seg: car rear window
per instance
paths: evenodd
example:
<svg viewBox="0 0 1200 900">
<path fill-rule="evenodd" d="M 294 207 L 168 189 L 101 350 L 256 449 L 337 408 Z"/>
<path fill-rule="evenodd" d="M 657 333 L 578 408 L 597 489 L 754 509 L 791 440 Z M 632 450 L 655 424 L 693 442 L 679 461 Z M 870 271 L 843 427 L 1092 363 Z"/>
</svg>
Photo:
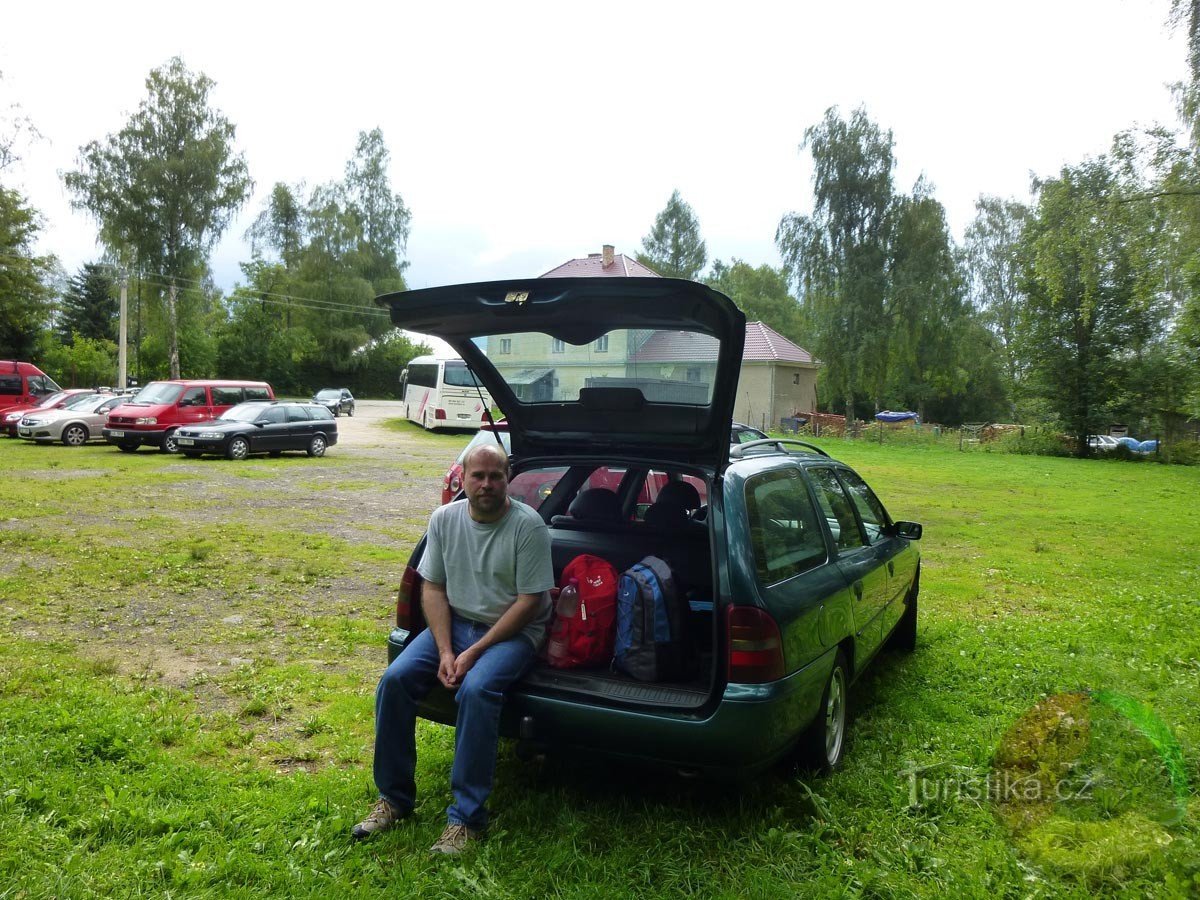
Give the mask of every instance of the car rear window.
<svg viewBox="0 0 1200 900">
<path fill-rule="evenodd" d="M 481 348 L 521 403 L 552 403 L 577 401 L 583 389 L 637 389 L 648 402 L 707 406 L 712 398 L 720 342 L 710 335 L 684 330 L 619 329 L 576 345 L 548 334 L 532 332 L 487 336 Z"/>
</svg>

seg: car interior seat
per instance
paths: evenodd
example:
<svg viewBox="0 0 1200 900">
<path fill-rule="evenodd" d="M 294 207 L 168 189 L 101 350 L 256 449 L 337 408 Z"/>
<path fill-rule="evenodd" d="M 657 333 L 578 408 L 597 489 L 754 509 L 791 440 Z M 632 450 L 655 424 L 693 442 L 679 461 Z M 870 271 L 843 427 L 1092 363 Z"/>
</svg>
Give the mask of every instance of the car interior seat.
<svg viewBox="0 0 1200 900">
<path fill-rule="evenodd" d="M 622 526 L 622 516 L 619 498 L 613 490 L 606 488 L 590 488 L 582 491 L 572 500 L 566 515 L 554 515 L 551 520 L 551 526 L 597 530 L 614 530 Z"/>
</svg>

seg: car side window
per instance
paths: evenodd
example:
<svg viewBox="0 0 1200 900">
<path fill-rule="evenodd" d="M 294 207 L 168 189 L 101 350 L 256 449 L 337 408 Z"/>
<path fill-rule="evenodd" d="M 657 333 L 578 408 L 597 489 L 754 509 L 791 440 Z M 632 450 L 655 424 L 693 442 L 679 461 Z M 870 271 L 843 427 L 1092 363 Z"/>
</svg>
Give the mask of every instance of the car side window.
<svg viewBox="0 0 1200 900">
<path fill-rule="evenodd" d="M 309 406 L 305 408 L 312 420 L 333 420 L 334 416 L 328 408 L 321 406 Z"/>
<path fill-rule="evenodd" d="M 849 495 L 857 510 L 866 532 L 868 543 L 874 543 L 886 537 L 884 533 L 888 519 L 882 505 L 869 487 L 856 473 L 843 470 L 838 473 Z"/>
<path fill-rule="evenodd" d="M 242 402 L 242 392 L 241 388 L 221 387 L 211 388 L 214 406 L 231 406 L 236 405 Z"/>
<path fill-rule="evenodd" d="M 306 408 L 301 406 L 288 406 L 286 412 L 287 422 L 305 422 L 310 421 L 310 417 Z"/>
<path fill-rule="evenodd" d="M 281 424 L 285 422 L 285 410 L 281 407 L 271 407 L 265 410 L 261 418 L 267 424 Z"/>
<path fill-rule="evenodd" d="M 23 394 L 23 383 L 20 376 L 5 376 L 0 378 L 0 395 L 12 395 L 16 396 Z"/>
<path fill-rule="evenodd" d="M 206 403 L 206 389 L 203 387 L 194 387 L 187 390 L 183 395 L 178 405 L 184 407 L 204 406 Z"/>
<path fill-rule="evenodd" d="M 774 584 L 818 565 L 826 559 L 827 550 L 816 512 L 799 471 L 793 467 L 757 475 L 747 481 L 745 492 L 751 539 L 758 579 L 764 585 Z"/>
<path fill-rule="evenodd" d="M 821 509 L 839 550 L 851 550 L 864 545 L 864 539 L 855 516 L 851 502 L 833 470 L 828 468 L 819 467 L 808 469 Z"/>
<path fill-rule="evenodd" d="M 252 387 L 248 387 L 244 389 L 244 396 L 246 401 L 269 401 L 271 398 L 266 388 Z"/>
</svg>

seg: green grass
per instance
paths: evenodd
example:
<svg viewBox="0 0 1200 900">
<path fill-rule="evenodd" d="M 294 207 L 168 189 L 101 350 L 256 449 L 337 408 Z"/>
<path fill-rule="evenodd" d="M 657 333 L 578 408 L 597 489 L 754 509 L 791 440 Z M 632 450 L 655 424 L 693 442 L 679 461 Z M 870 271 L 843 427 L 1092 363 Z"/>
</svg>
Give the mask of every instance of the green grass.
<svg viewBox="0 0 1200 900">
<path fill-rule="evenodd" d="M 845 768 L 825 780 L 783 769 L 736 787 L 604 764 L 519 761 L 506 744 L 499 761 L 492 839 L 464 860 L 434 860 L 424 853 L 442 827 L 454 731 L 421 723 L 418 816 L 368 845 L 350 844 L 345 834 L 371 803 L 372 698 L 399 571 L 420 529 L 400 512 L 393 522 L 361 519 L 381 472 L 358 459 L 254 462 L 254 472 L 214 460 L 199 466 L 158 454 L 0 446 L 0 897 L 494 896 L 921 897 L 1193 896 L 1200 891 L 1196 785 L 1200 784 L 1200 627 L 1200 470 L 821 439 L 817 442 L 864 473 L 895 517 L 924 523 L 920 648 L 911 656 L 884 656 L 853 688 L 854 711 Z M 1089 800 L 1047 809 L 1006 806 L 956 790 L 994 773 L 1000 746 L 1021 748 L 1018 760 L 1075 761 L 1072 778 L 1095 777 Z M 1022 743 L 1060 696 L 1127 697 L 1091 708 L 1088 751 L 1045 740 L 1039 757 Z M 465 437 L 428 435 L 401 424 L 402 433 L 449 457 Z M 379 491 L 428 490 L 430 461 Z M 1187 784 L 1180 800 L 1163 758 L 1173 759 Z M 912 769 L 931 773 L 911 806 Z M 260 487 L 274 499 L 268 510 L 253 508 Z M 1165 822 L 1181 801 L 1182 820 Z"/>
</svg>

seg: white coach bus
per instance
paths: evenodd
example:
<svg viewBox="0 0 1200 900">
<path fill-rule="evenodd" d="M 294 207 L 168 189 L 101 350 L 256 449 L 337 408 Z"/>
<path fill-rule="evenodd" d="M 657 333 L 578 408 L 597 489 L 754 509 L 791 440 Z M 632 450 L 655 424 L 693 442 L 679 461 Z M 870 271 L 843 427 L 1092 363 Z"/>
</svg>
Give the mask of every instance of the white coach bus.
<svg viewBox="0 0 1200 900">
<path fill-rule="evenodd" d="M 429 355 L 413 358 L 401 375 L 401 397 L 405 405 L 405 416 L 428 430 L 443 428 L 478 430 L 483 422 L 484 409 L 491 405 L 491 398 L 460 357 L 444 358 Z"/>
</svg>

